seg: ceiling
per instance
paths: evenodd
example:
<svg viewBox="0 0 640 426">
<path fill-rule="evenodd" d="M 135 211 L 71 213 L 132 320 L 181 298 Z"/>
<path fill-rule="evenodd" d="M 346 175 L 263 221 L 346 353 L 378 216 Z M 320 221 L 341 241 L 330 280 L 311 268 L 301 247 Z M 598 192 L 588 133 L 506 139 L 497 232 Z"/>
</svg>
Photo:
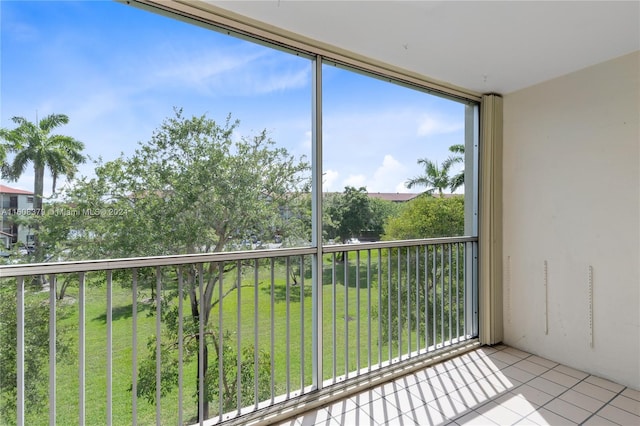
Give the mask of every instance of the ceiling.
<svg viewBox="0 0 640 426">
<path fill-rule="evenodd" d="M 640 49 L 640 1 L 336 1 L 298 1 L 278 0 L 256 1 L 223 1 L 207 0 L 211 4 L 288 31 L 420 74 L 429 78 L 481 93 L 492 92 L 506 94 Z"/>
</svg>

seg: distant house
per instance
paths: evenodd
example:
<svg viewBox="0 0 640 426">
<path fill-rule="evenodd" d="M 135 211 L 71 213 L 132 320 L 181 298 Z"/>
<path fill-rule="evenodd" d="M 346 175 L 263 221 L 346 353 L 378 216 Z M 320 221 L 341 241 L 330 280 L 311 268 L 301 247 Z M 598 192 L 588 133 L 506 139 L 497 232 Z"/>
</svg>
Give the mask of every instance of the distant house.
<svg viewBox="0 0 640 426">
<path fill-rule="evenodd" d="M 0 220 L 0 243 L 6 249 L 10 249 L 14 244 L 19 243 L 29 246 L 33 244 L 33 236 L 29 228 L 18 225 L 15 221 L 15 217 L 19 215 L 24 215 L 33 214 L 33 208 L 34 196 L 33 192 L 9 187 L 4 185 L 0 185 L 0 207 L 1 211 Z"/>
<path fill-rule="evenodd" d="M 421 194 L 417 193 L 393 193 L 369 192 L 368 195 L 370 198 L 374 198 L 400 203 L 409 201 L 415 198 Z"/>
</svg>

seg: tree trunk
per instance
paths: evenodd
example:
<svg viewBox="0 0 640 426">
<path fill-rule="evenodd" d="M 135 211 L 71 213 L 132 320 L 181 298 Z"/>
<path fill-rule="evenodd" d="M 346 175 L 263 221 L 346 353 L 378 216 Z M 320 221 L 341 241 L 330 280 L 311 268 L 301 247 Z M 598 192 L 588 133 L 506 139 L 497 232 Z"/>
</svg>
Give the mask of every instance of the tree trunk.
<svg viewBox="0 0 640 426">
<path fill-rule="evenodd" d="M 202 337 L 204 338 L 204 350 L 203 348 L 204 361 L 202 365 L 202 372 L 200 372 L 200 351 L 198 351 L 198 355 L 197 359 L 198 363 L 198 376 L 196 382 L 198 399 L 199 401 L 201 396 L 203 400 L 202 407 L 202 417 L 200 417 L 200 404 L 198 404 L 198 420 L 202 419 L 206 421 L 209 417 L 209 408 L 208 393 L 206 388 L 208 365 L 208 347 L 206 342 L 206 338 Z M 204 390 L 204 395 L 200 395 L 199 378 L 201 373 L 204 379 L 205 383 Z M 200 338 L 198 337 L 198 343 Z"/>
<path fill-rule="evenodd" d="M 35 211 L 35 215 L 40 216 L 42 215 L 43 196 L 44 172 L 44 165 L 40 166 L 34 164 L 34 197 L 33 206 Z M 35 263 L 41 263 L 44 259 L 44 255 L 39 238 L 39 231 L 40 225 L 39 220 L 36 220 L 34 224 L 34 245 Z M 43 275 L 34 276 L 33 284 L 42 287 L 44 284 L 45 280 Z"/>
<path fill-rule="evenodd" d="M 198 406 L 197 410 L 198 416 L 198 420 L 202 419 L 205 420 L 209 418 L 209 403 L 206 388 L 206 377 L 208 366 L 208 349 L 206 341 L 206 338 L 198 333 L 197 340 L 199 346 L 201 337 L 204 339 L 203 345 L 204 347 L 203 351 L 204 359 L 202 363 L 200 363 L 201 357 L 200 351 L 198 350 L 197 360 L 198 364 L 196 379 L 196 384 L 198 400 Z M 189 273 L 188 280 L 190 283 L 190 292 L 189 290 L 191 312 L 194 323 L 199 328 L 200 314 L 198 299 L 196 295 L 196 291 L 198 288 L 197 281 L 195 274 Z M 199 380 L 201 376 L 205 382 L 204 396 L 200 394 Z M 200 398 L 202 398 L 202 414 L 200 411 Z"/>
</svg>

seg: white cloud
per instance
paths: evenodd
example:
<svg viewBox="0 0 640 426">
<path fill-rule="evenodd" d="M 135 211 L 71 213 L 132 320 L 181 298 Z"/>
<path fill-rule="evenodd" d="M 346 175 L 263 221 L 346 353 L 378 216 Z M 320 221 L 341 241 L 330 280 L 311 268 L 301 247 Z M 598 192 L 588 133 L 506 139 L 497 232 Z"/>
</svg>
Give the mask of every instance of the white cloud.
<svg viewBox="0 0 640 426">
<path fill-rule="evenodd" d="M 288 64 L 279 58 L 274 58 L 272 52 L 259 50 L 254 47 L 235 46 L 231 49 L 220 48 L 207 51 L 174 52 L 170 55 L 159 55 L 149 60 L 156 63 L 163 62 L 162 66 L 152 68 L 157 70 L 153 76 L 145 75 L 146 80 L 155 87 L 172 87 L 187 88 L 202 93 L 222 95 L 249 95 L 264 94 L 303 87 L 310 83 L 310 66 L 306 63 Z"/>
<path fill-rule="evenodd" d="M 335 192 L 341 190 L 334 187 L 334 183 L 335 184 L 339 176 L 338 172 L 334 170 L 326 170 L 323 174 L 323 192 Z"/>
<path fill-rule="evenodd" d="M 453 121 L 432 115 L 425 115 L 420 118 L 417 132 L 418 136 L 428 136 L 440 134 L 452 133 L 464 129 L 464 123 L 460 121 Z"/>
<path fill-rule="evenodd" d="M 367 185 L 370 192 L 405 192 L 396 190 L 400 182 L 406 179 L 407 168 L 390 154 L 386 154 L 384 157 L 381 165 L 377 167 Z"/>
<path fill-rule="evenodd" d="M 395 190 L 396 193 L 401 193 L 414 192 L 417 190 L 413 189 L 409 190 L 406 186 L 404 181 L 397 184 Z"/>
<path fill-rule="evenodd" d="M 369 192 L 407 192 L 406 188 L 398 190 L 403 184 L 406 179 L 407 168 L 390 154 L 385 154 L 380 165 L 374 169 L 369 168 L 370 172 L 366 173 L 352 174 L 342 181 L 341 187 L 334 190 L 341 191 L 345 186 L 360 187 L 366 187 Z"/>
<path fill-rule="evenodd" d="M 366 176 L 362 174 L 357 174 L 359 175 L 349 175 L 343 182 L 343 187 L 348 186 L 359 188 L 365 186 L 367 186 L 367 178 Z M 342 190 L 343 188 L 339 189 Z"/>
</svg>

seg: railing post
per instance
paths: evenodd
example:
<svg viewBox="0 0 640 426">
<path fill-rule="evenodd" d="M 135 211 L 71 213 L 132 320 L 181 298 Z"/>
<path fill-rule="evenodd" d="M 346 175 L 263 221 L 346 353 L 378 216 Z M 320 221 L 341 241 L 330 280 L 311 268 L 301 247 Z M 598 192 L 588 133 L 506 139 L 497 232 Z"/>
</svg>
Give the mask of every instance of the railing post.
<svg viewBox="0 0 640 426">
<path fill-rule="evenodd" d="M 56 422 L 56 337 L 56 275 L 52 274 L 49 278 L 49 423 L 51 426 L 55 426 Z"/>
<path fill-rule="evenodd" d="M 17 403 L 16 407 L 17 421 L 17 426 L 24 426 L 24 407 L 25 386 L 24 363 L 25 346 L 24 343 L 24 321 L 25 317 L 24 312 L 25 308 L 24 301 L 24 277 L 17 277 L 17 301 L 16 305 L 17 313 L 16 319 L 17 345 L 17 352 L 16 356 L 17 366 Z"/>
<path fill-rule="evenodd" d="M 322 340 L 323 334 L 323 303 L 322 299 L 323 269 L 322 211 L 322 95 L 322 60 L 319 54 L 312 62 L 312 191 L 312 244 L 316 249 L 316 253 L 312 257 L 312 371 L 313 389 L 322 389 L 323 377 L 323 344 Z"/>
</svg>

